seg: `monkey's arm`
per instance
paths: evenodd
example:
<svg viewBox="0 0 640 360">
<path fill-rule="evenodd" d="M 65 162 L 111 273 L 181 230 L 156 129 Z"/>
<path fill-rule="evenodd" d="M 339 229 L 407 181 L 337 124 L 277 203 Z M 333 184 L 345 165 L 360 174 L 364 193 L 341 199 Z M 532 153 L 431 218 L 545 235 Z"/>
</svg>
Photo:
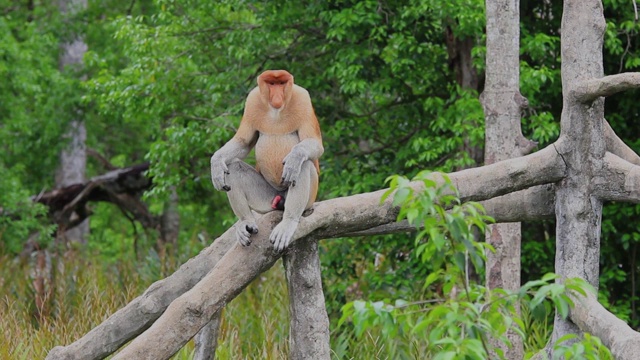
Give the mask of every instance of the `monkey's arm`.
<svg viewBox="0 0 640 360">
<path fill-rule="evenodd" d="M 243 159 L 247 156 L 251 149 L 251 146 L 247 144 L 243 141 L 235 137 L 234 137 L 221 148 L 217 151 L 214 154 L 211 158 L 211 176 L 214 187 L 217 190 L 229 191 L 231 189 L 229 185 L 225 183 L 225 175 L 230 173 L 227 166 L 233 159 Z"/>
<path fill-rule="evenodd" d="M 318 160 L 324 151 L 321 134 L 318 122 L 310 103 L 308 104 L 311 111 L 306 122 L 302 124 L 298 132 L 299 137 L 301 141 L 293 147 L 289 154 L 283 159 L 284 169 L 283 167 L 282 183 L 286 186 L 295 186 L 300 174 L 304 162 L 308 160 Z"/>
</svg>

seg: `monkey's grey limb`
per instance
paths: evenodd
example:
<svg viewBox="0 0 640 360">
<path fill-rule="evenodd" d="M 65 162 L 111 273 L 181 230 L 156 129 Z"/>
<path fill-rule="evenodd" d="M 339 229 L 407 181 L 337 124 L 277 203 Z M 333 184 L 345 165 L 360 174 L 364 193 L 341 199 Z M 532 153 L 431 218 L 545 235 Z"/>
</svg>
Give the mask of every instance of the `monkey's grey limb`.
<svg viewBox="0 0 640 360">
<path fill-rule="evenodd" d="M 211 176 L 214 187 L 216 190 L 230 191 L 230 184 L 227 183 L 227 179 L 225 175 L 230 174 L 227 165 L 235 159 L 244 159 L 252 148 L 235 139 L 231 139 L 211 157 Z"/>
<path fill-rule="evenodd" d="M 271 204 L 272 200 L 279 192 L 274 188 L 251 166 L 241 161 L 237 160 L 232 162 L 228 165 L 228 174 L 226 177 L 227 184 L 231 187 L 227 193 L 231 206 L 239 221 L 235 226 L 237 240 L 245 247 L 251 244 L 250 236 L 257 233 L 258 229 L 252 210 L 261 213 L 272 211 Z"/>
<path fill-rule="evenodd" d="M 318 159 L 322 154 L 324 150 L 321 142 L 316 139 L 305 139 L 293 147 L 291 151 L 283 160 L 284 166 L 282 176 L 282 184 L 286 186 L 295 185 L 302 170 L 302 166 L 305 161 Z"/>
<path fill-rule="evenodd" d="M 313 162 L 309 161 L 305 161 L 302 166 L 302 169 L 296 185 L 290 186 L 286 197 L 284 214 L 282 221 L 271 231 L 270 240 L 274 245 L 275 251 L 281 251 L 287 247 L 291 240 L 296 230 L 301 216 L 304 211 L 308 206 L 309 199 L 312 183 L 317 182 L 317 174 Z"/>
</svg>

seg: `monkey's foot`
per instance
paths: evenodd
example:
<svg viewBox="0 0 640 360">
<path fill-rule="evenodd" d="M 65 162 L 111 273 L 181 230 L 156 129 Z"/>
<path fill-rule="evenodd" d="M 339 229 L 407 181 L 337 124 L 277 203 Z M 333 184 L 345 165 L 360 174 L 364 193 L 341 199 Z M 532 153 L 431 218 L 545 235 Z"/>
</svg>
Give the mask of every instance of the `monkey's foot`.
<svg viewBox="0 0 640 360">
<path fill-rule="evenodd" d="M 251 244 L 250 235 L 258 233 L 258 227 L 254 221 L 247 220 L 243 220 L 238 222 L 235 226 L 236 233 L 236 237 L 240 244 L 244 246 L 247 246 Z"/>
<path fill-rule="evenodd" d="M 274 243 L 274 249 L 279 252 L 287 248 L 292 239 L 296 229 L 298 225 L 298 220 L 292 219 L 283 219 L 272 231 L 270 235 L 270 240 L 273 245 Z"/>
</svg>

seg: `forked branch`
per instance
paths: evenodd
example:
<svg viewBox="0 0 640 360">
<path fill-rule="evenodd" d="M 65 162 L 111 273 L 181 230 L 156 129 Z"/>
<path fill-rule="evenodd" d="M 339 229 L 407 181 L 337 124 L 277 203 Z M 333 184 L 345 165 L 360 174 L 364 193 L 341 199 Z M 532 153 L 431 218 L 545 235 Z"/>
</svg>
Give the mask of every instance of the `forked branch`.
<svg viewBox="0 0 640 360">
<path fill-rule="evenodd" d="M 589 102 L 601 97 L 605 97 L 613 95 L 620 92 L 636 88 L 640 88 L 640 73 L 623 73 L 621 74 L 611 75 L 596 79 L 588 80 L 581 83 L 574 89 L 573 94 L 578 101 L 583 102 Z"/>
</svg>

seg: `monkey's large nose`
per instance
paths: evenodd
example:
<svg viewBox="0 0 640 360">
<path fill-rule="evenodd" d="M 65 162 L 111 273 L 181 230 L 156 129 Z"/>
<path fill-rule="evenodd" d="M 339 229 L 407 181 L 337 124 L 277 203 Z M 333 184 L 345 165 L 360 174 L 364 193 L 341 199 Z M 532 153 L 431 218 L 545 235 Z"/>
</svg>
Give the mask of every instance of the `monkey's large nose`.
<svg viewBox="0 0 640 360">
<path fill-rule="evenodd" d="M 284 104 L 284 93 L 275 92 L 271 94 L 270 100 L 271 106 L 272 106 L 276 109 L 280 109 Z"/>
<path fill-rule="evenodd" d="M 276 100 L 275 96 L 274 98 L 271 103 L 271 104 L 275 109 L 279 109 L 283 106 L 283 102 L 282 99 L 278 98 Z"/>
</svg>

